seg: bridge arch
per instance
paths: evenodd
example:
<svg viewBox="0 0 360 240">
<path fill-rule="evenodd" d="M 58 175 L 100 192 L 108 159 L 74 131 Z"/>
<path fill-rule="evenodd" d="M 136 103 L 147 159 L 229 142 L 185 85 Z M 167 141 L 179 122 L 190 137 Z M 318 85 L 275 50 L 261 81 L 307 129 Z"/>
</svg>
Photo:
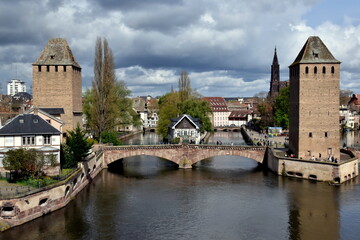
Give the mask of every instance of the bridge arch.
<svg viewBox="0 0 360 240">
<path fill-rule="evenodd" d="M 159 157 L 175 163 L 181 168 L 191 168 L 193 164 L 205 159 L 216 156 L 224 156 L 228 155 L 239 156 L 255 160 L 261 164 L 263 161 L 266 148 L 264 147 L 242 146 L 225 146 L 203 145 L 140 145 L 138 146 L 131 146 L 109 147 L 103 148 L 104 154 L 104 164 L 106 165 L 123 158 L 135 156 L 142 156 L 146 155 Z"/>
</svg>

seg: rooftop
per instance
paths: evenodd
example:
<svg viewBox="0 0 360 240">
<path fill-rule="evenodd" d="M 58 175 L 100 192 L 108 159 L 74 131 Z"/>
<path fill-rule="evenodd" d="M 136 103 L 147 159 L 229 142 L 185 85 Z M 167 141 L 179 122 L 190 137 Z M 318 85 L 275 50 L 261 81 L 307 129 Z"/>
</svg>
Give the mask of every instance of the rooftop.
<svg viewBox="0 0 360 240">
<path fill-rule="evenodd" d="M 299 53 L 295 60 L 290 66 L 291 66 L 302 63 L 340 63 L 331 53 L 326 46 L 318 36 L 310 36 Z"/>
<path fill-rule="evenodd" d="M 80 66 L 75 59 L 69 46 L 66 40 L 62 38 L 52 38 L 54 39 L 50 39 L 38 58 L 33 64 L 34 65 L 68 65 L 75 66 L 79 68 L 80 68 Z"/>
</svg>

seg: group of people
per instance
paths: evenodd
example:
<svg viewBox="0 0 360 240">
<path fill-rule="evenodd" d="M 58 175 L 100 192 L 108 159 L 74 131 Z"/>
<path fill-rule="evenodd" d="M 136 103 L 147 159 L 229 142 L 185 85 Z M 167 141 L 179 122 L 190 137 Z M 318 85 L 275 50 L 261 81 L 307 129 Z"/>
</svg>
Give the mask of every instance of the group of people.
<svg viewBox="0 0 360 240">
<path fill-rule="evenodd" d="M 336 158 L 333 157 L 335 156 L 330 156 L 326 159 L 330 162 L 338 163 L 338 159 Z M 311 158 L 311 160 L 316 161 L 321 161 L 323 160 L 320 152 L 319 154 L 319 158 L 317 158 L 313 155 Z"/>
</svg>

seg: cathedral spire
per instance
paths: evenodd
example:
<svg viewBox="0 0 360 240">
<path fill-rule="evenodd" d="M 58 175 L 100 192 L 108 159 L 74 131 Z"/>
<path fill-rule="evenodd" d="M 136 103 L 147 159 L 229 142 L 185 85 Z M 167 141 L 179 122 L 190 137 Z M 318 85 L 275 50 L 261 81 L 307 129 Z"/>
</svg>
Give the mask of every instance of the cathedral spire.
<svg viewBox="0 0 360 240">
<path fill-rule="evenodd" d="M 269 95 L 272 97 L 278 94 L 280 90 L 280 82 L 279 65 L 277 55 L 277 50 L 275 45 L 275 47 L 273 61 L 271 67 L 271 73 L 270 88 Z"/>
<path fill-rule="evenodd" d="M 273 61 L 272 65 L 280 65 L 278 63 L 277 52 L 276 45 L 275 47 Z"/>
</svg>

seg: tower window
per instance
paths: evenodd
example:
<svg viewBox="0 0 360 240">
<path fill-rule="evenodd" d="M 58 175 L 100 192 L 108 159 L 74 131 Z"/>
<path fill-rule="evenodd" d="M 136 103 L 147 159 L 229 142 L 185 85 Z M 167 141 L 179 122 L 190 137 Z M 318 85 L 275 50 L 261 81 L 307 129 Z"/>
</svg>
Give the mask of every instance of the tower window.
<svg viewBox="0 0 360 240">
<path fill-rule="evenodd" d="M 324 134 L 326 139 L 328 136 L 328 132 L 324 132 L 326 133 Z"/>
<path fill-rule="evenodd" d="M 309 138 L 312 138 L 312 132 L 309 132 Z"/>
<path fill-rule="evenodd" d="M 334 74 L 335 72 L 334 66 L 332 66 L 331 69 L 331 73 Z"/>
<path fill-rule="evenodd" d="M 309 68 L 307 66 L 305 69 L 305 73 L 308 74 L 309 72 Z"/>
<path fill-rule="evenodd" d="M 326 74 L 326 68 L 327 67 L 323 66 L 322 71 L 323 74 Z"/>
<path fill-rule="evenodd" d="M 63 66 L 63 71 L 66 72 L 66 66 Z"/>
<path fill-rule="evenodd" d="M 58 72 L 58 66 L 56 64 L 55 68 L 55 72 Z"/>
<path fill-rule="evenodd" d="M 50 66 L 46 66 L 47 72 L 51 71 L 50 70 Z"/>
<path fill-rule="evenodd" d="M 317 67 L 314 67 L 314 74 L 317 74 Z"/>
<path fill-rule="evenodd" d="M 38 72 L 41 72 L 41 66 L 38 66 Z"/>
</svg>

